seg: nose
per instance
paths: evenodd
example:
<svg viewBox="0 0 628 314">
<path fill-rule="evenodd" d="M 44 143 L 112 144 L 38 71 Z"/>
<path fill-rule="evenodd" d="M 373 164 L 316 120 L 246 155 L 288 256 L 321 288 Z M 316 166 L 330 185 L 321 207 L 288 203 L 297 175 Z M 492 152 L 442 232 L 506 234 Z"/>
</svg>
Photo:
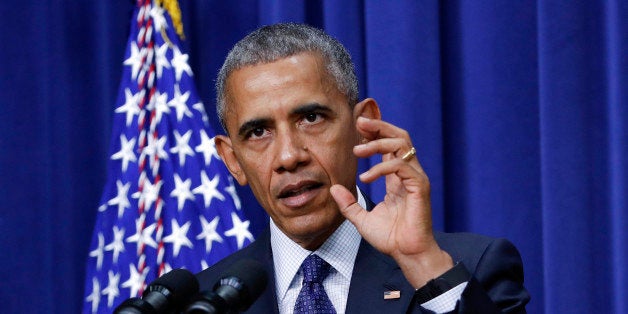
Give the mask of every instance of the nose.
<svg viewBox="0 0 628 314">
<path fill-rule="evenodd" d="M 305 146 L 303 141 L 297 132 L 290 130 L 283 132 L 278 132 L 276 140 L 274 144 L 276 145 L 275 150 L 275 163 L 274 167 L 275 171 L 280 173 L 286 171 L 290 172 L 307 163 L 309 156 L 308 148 Z"/>
</svg>

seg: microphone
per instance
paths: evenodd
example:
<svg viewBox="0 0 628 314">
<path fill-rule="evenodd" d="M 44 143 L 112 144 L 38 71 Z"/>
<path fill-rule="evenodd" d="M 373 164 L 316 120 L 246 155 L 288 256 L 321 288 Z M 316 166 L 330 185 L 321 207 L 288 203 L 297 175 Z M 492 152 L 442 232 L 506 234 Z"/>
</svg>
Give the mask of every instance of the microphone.
<svg viewBox="0 0 628 314">
<path fill-rule="evenodd" d="M 175 269 L 154 280 L 143 293 L 142 298 L 131 298 L 126 300 L 115 309 L 114 313 L 119 314 L 158 314 L 171 313 L 186 304 L 190 296 L 196 294 L 199 289 L 199 285 L 195 276 L 187 270 L 183 269 Z"/>
<path fill-rule="evenodd" d="M 215 285 L 213 291 L 202 291 L 187 307 L 185 313 L 190 314 L 213 314 L 230 313 L 233 311 L 241 312 L 247 310 L 250 306 L 263 292 L 268 282 L 268 275 L 261 263 L 253 260 L 242 260 L 235 263 Z"/>
</svg>

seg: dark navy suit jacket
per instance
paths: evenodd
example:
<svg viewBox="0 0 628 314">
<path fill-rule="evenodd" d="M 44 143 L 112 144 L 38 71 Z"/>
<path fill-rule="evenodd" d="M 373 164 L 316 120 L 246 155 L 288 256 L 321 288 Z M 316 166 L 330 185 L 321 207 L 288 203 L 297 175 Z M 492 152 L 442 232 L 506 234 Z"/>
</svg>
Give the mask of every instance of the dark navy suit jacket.
<svg viewBox="0 0 628 314">
<path fill-rule="evenodd" d="M 525 313 L 525 306 L 530 297 L 523 285 L 523 266 L 519 252 L 508 240 L 496 239 L 469 233 L 446 233 L 436 232 L 435 237 L 440 247 L 451 255 L 454 262 L 462 262 L 472 276 L 457 305 L 454 313 Z M 406 280 L 400 268 L 392 258 L 379 252 L 362 239 L 356 258 L 347 302 L 346 313 L 432 313 L 421 308 L 413 298 L 415 290 Z M 235 262 L 244 259 L 252 259 L 263 263 L 269 276 L 268 286 L 261 296 L 252 305 L 246 313 L 278 313 L 275 288 L 273 259 L 270 241 L 270 230 L 268 227 L 255 241 L 247 247 L 227 257 L 211 267 L 197 274 L 202 291 L 211 290 L 213 286 Z M 384 291 L 401 291 L 400 298 L 384 300 Z"/>
</svg>

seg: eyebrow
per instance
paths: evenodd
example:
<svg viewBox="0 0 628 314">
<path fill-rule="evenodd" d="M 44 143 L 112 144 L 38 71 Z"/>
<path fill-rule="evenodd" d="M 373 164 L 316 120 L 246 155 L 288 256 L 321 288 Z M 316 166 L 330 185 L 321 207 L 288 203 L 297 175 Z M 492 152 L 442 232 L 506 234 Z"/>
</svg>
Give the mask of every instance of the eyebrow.
<svg viewBox="0 0 628 314">
<path fill-rule="evenodd" d="M 303 105 L 296 108 L 291 111 L 291 115 L 301 115 L 318 111 L 331 112 L 331 109 L 328 107 L 318 103 L 309 103 L 304 105 Z"/>
</svg>

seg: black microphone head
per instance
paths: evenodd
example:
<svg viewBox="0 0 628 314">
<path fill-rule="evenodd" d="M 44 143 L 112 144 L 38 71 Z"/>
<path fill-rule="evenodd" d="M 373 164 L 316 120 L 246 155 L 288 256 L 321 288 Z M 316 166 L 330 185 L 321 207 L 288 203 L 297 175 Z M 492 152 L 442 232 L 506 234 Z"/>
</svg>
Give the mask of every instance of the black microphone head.
<svg viewBox="0 0 628 314">
<path fill-rule="evenodd" d="M 153 281 L 143 293 L 143 297 L 147 297 L 152 292 L 157 292 L 166 296 L 169 302 L 170 306 L 176 308 L 185 304 L 188 299 L 199 291 L 199 284 L 194 274 L 185 269 L 174 269 Z"/>
<path fill-rule="evenodd" d="M 238 296 L 232 300 L 224 299 L 232 306 L 236 306 L 238 310 L 243 311 L 249 308 L 252 303 L 262 294 L 268 282 L 268 274 L 260 262 L 253 260 L 241 260 L 237 262 L 228 270 L 220 281 L 215 284 L 214 289 L 220 294 L 218 290 L 222 287 L 231 287 L 238 291 Z"/>
<path fill-rule="evenodd" d="M 157 314 L 155 308 L 150 304 L 138 297 L 133 297 L 135 298 L 130 298 L 121 303 L 118 307 L 116 307 L 113 313 L 116 314 Z"/>
</svg>

